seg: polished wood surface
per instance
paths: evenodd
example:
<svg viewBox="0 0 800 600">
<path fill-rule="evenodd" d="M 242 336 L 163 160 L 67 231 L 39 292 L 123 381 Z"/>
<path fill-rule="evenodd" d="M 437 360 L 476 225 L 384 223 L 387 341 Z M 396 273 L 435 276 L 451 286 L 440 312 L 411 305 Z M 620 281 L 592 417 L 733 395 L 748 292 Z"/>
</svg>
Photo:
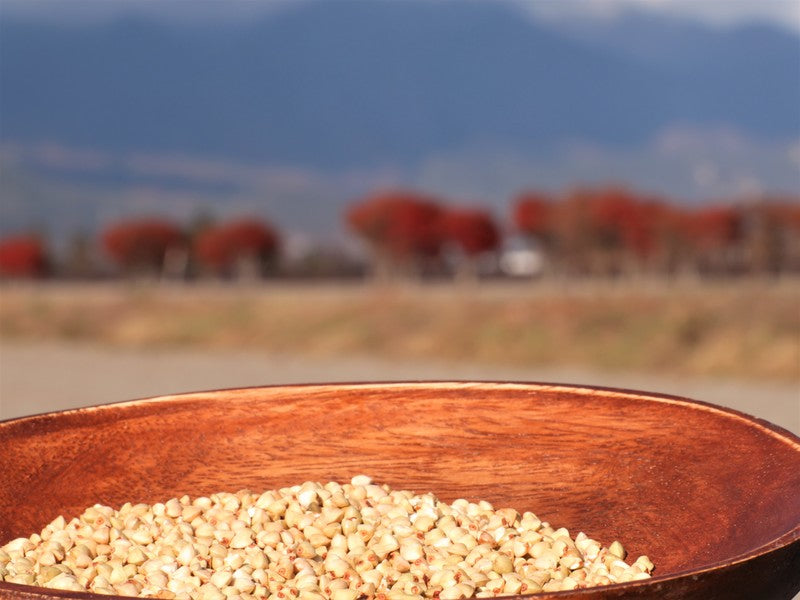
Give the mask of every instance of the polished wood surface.
<svg viewBox="0 0 800 600">
<path fill-rule="evenodd" d="M 447 501 L 464 497 L 535 512 L 540 518 L 607 543 L 619 538 L 632 555 L 648 554 L 657 567 L 651 581 L 536 596 L 566 598 L 789 598 L 800 589 L 800 439 L 775 426 L 722 408 L 672 397 L 626 391 L 539 384 L 487 383 L 405 383 L 269 387 L 187 394 L 42 415 L 0 423 L 0 544 L 38 530 L 61 513 L 68 517 L 97 502 L 118 507 L 125 502 L 153 502 L 188 493 L 193 496 L 237 489 L 265 490 L 310 480 L 345 480 L 361 472 L 394 487 L 434 492 Z M 95 598 L 99 596 L 0 584 L 0 597 L 18 599 Z"/>
</svg>

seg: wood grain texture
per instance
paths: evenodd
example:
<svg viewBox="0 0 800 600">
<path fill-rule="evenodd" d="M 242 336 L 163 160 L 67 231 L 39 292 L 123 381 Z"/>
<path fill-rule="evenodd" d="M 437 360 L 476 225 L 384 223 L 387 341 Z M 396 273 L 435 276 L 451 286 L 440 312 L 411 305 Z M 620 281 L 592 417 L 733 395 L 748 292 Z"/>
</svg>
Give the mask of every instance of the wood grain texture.
<svg viewBox="0 0 800 600">
<path fill-rule="evenodd" d="M 619 538 L 633 556 L 647 553 L 658 568 L 650 581 L 536 596 L 566 598 L 789 598 L 800 589 L 800 440 L 785 430 L 735 412 L 678 398 L 615 390 L 536 384 L 484 383 L 419 383 L 292 386 L 231 390 L 173 396 L 29 417 L 0 423 L 0 544 L 38 530 L 61 513 L 70 518 L 96 502 L 118 507 L 126 501 L 151 503 L 188 493 L 193 496 L 240 489 L 265 490 L 310 480 L 345 480 L 360 472 L 398 488 L 432 491 L 448 501 L 463 497 L 534 512 L 543 519 L 607 543 Z M 0 597 L 16 599 L 99 598 L 95 596 L 0 583 Z"/>
</svg>

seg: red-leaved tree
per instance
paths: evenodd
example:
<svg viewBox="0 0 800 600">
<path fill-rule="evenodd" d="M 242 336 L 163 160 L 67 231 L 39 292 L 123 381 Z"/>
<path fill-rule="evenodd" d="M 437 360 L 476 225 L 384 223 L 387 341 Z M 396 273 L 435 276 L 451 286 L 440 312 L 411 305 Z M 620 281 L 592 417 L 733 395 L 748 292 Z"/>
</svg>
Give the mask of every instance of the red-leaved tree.
<svg viewBox="0 0 800 600">
<path fill-rule="evenodd" d="M 692 209 L 649 194 L 643 194 L 621 186 L 580 187 L 569 190 L 555 202 L 549 202 L 545 195 L 533 193 L 523 194 L 515 200 L 512 217 L 518 230 L 536 239 L 549 255 L 548 264 L 563 273 L 606 275 L 648 272 L 672 275 L 688 272 L 710 275 L 729 275 L 749 273 L 778 273 L 800 271 L 800 197 L 767 197 L 730 199 Z"/>
<path fill-rule="evenodd" d="M 241 219 L 203 230 L 198 236 L 194 245 L 194 252 L 200 264 L 208 270 L 219 275 L 230 274 L 237 272 L 242 276 L 247 269 L 251 275 L 261 275 L 276 257 L 281 239 L 276 229 L 272 224 L 256 219 Z"/>
<path fill-rule="evenodd" d="M 555 205 L 550 197 L 542 193 L 528 191 L 521 194 L 517 197 L 514 203 L 512 219 L 515 227 L 524 235 L 533 236 L 543 245 L 548 245 L 555 233 Z"/>
<path fill-rule="evenodd" d="M 593 225 L 590 215 L 590 207 L 596 192 L 589 188 L 578 187 L 570 190 L 562 196 L 554 207 L 552 221 L 553 240 L 551 244 L 554 259 L 549 261 L 553 268 L 565 274 L 580 275 L 587 274 L 593 270 L 593 256 L 596 237 L 593 230 Z"/>
<path fill-rule="evenodd" d="M 779 230 L 780 242 L 779 270 L 788 272 L 800 273 L 800 196 L 787 196 L 767 200 L 767 210 L 771 213 L 773 220 Z"/>
<path fill-rule="evenodd" d="M 750 273 L 771 274 L 775 275 L 783 272 L 800 271 L 800 198 L 773 196 L 756 199 L 742 209 L 742 235 L 747 261 L 746 268 Z"/>
<path fill-rule="evenodd" d="M 102 244 L 109 256 L 124 271 L 130 273 L 158 273 L 162 271 L 167 253 L 171 248 L 178 248 L 185 244 L 184 235 L 180 228 L 166 220 L 154 218 L 119 222 L 106 229 L 102 235 Z"/>
<path fill-rule="evenodd" d="M 600 248 L 611 250 L 620 250 L 624 245 L 627 232 L 636 225 L 633 225 L 638 218 L 638 205 L 635 199 L 622 188 L 607 188 L 596 191 L 589 196 L 588 213 L 595 244 Z"/>
<path fill-rule="evenodd" d="M 640 218 L 637 226 L 627 233 L 627 243 L 641 264 L 645 264 L 653 272 L 665 275 L 674 275 L 683 270 L 690 264 L 692 256 L 690 238 L 687 228 L 687 214 L 685 209 L 658 198 L 647 198 L 639 207 Z"/>
<path fill-rule="evenodd" d="M 0 240 L 0 276 L 12 278 L 34 278 L 44 276 L 47 266 L 47 257 L 43 242 L 40 237 L 33 235 L 16 235 Z"/>
<path fill-rule="evenodd" d="M 494 220 L 488 212 L 480 209 L 457 209 L 449 209 L 444 213 L 443 222 L 444 235 L 447 240 L 453 242 L 468 256 L 474 257 L 482 253 L 496 250 L 501 240 L 500 232 Z"/>
<path fill-rule="evenodd" d="M 741 239 L 743 232 L 743 215 L 738 207 L 729 205 L 711 205 L 687 213 L 686 222 L 688 236 L 692 244 L 696 263 L 700 271 L 711 271 L 724 273 L 730 270 L 729 258 L 730 252 Z"/>
<path fill-rule="evenodd" d="M 374 254 L 376 274 L 384 275 L 395 269 L 408 270 L 419 269 L 425 261 L 439 258 L 443 241 L 442 220 L 442 210 L 438 203 L 430 197 L 415 192 L 402 190 L 373 194 L 351 206 L 345 216 L 348 226 L 369 244 Z"/>
<path fill-rule="evenodd" d="M 691 234 L 698 247 L 705 249 L 714 249 L 723 247 L 737 241 L 742 229 L 742 221 L 740 213 L 735 206 L 717 205 L 702 208 L 690 214 L 689 226 Z"/>
<path fill-rule="evenodd" d="M 610 187 L 598 190 L 590 197 L 588 206 L 594 251 L 602 259 L 606 260 L 605 270 L 610 272 L 629 271 L 634 268 L 640 271 L 644 269 L 648 260 L 655 254 L 658 238 L 657 232 L 667 214 L 661 202 L 637 195 L 627 189 L 618 187 Z"/>
<path fill-rule="evenodd" d="M 450 208 L 443 213 L 442 226 L 445 239 L 456 246 L 462 255 L 458 268 L 458 275 L 463 278 L 473 279 L 477 276 L 476 265 L 477 258 L 482 254 L 497 250 L 501 241 L 500 230 L 491 216 L 486 210 L 474 209 Z"/>
<path fill-rule="evenodd" d="M 546 253 L 550 269 L 569 274 L 613 274 L 672 269 L 680 259 L 681 251 L 687 244 L 682 228 L 682 213 L 659 198 L 634 192 L 622 186 L 578 187 L 569 190 L 555 201 L 540 193 L 523 193 L 515 201 L 512 215 L 515 226 L 520 232 L 533 238 Z"/>
<path fill-rule="evenodd" d="M 543 253 L 545 259 L 546 271 L 551 272 L 556 269 L 564 267 L 563 262 L 565 251 L 565 237 L 563 233 L 564 225 L 567 221 L 568 211 L 564 211 L 563 203 L 557 203 L 553 197 L 543 192 L 528 190 L 518 195 L 513 202 L 511 219 L 515 229 L 533 243 L 538 250 Z"/>
</svg>

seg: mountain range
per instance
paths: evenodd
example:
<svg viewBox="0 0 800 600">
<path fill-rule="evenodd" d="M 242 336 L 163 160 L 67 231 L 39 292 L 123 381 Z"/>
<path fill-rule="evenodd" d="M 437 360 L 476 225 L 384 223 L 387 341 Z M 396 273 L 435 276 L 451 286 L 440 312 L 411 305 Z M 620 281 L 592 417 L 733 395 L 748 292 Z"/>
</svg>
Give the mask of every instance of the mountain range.
<svg viewBox="0 0 800 600">
<path fill-rule="evenodd" d="M 135 173 L 120 167 L 71 169 L 27 162 L 21 149 L 44 143 L 116 157 L 134 155 L 195 157 L 243 165 L 300 169 L 330 178 L 342 173 L 368 173 L 367 182 L 404 180 L 417 183 L 436 161 L 452 164 L 464 155 L 525 157 L 524 163 L 550 164 L 565 145 L 578 143 L 618 154 L 633 154 L 676 127 L 691 131 L 728 131 L 762 146 L 792 148 L 800 136 L 800 35 L 775 25 L 753 24 L 726 29 L 632 11 L 608 22 L 576 19 L 555 23 L 539 21 L 518 3 L 441 0 L 375 1 L 296 1 L 248 21 L 178 23 L 135 15 L 109 21 L 61 24 L 5 16 L 0 21 L 0 137 L 7 169 L 26 169 L 37 176 L 83 184 L 128 186 L 141 180 L 157 186 L 189 184 L 185 173 L 171 176 Z M 776 179 L 792 185 L 792 160 Z M 24 213 L 9 186 L 4 186 L 4 197 Z"/>
<path fill-rule="evenodd" d="M 390 164 L 410 164 L 431 153 L 457 149 L 472 143 L 489 143 L 528 151 L 571 137 L 612 144 L 639 143 L 673 122 L 732 126 L 748 135 L 783 140 L 800 133 L 800 41 L 796 34 L 764 24 L 714 32 L 700 25 L 633 16 L 600 28 L 554 30 L 536 22 L 511 3 L 424 1 L 373 1 L 297 2 L 256 22 L 182 27 L 131 16 L 108 23 L 68 26 L 0 20 L 0 99 L 3 140 L 55 140 L 68 145 L 123 151 L 177 152 L 325 168 L 356 168 Z"/>
</svg>

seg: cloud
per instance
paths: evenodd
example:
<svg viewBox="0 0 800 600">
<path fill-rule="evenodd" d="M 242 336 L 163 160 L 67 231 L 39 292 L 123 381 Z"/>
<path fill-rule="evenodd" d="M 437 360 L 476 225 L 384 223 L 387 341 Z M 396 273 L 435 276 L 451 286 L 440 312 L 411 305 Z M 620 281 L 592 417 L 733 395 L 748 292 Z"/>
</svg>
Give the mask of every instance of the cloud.
<svg viewBox="0 0 800 600">
<path fill-rule="evenodd" d="M 479 148 L 432 156 L 421 163 L 413 183 L 421 188 L 447 196 L 466 198 L 481 198 L 502 210 L 508 199 L 523 189 L 530 188 L 558 191 L 578 183 L 591 185 L 621 182 L 646 191 L 695 202 L 716 198 L 732 198 L 759 193 L 800 195 L 800 180 L 796 160 L 800 160 L 800 142 L 786 143 L 763 142 L 726 128 L 693 128 L 683 124 L 675 124 L 639 147 L 621 148 L 585 142 L 564 143 L 557 152 L 538 155 L 526 155 L 502 149 L 487 150 Z"/>
<path fill-rule="evenodd" d="M 698 188 L 705 190 L 712 187 L 718 182 L 719 174 L 716 166 L 711 163 L 703 161 L 696 164 L 693 170 L 693 178 Z"/>
<path fill-rule="evenodd" d="M 117 18 L 124 15 L 137 14 L 175 22 L 194 23 L 246 22 L 282 9 L 300 0 L 90 0 L 3 0 L 2 9 L 4 15 L 67 23 L 97 22 Z M 756 21 L 769 21 L 800 31 L 800 2 L 793 0 L 592 0 L 547 1 L 515 0 L 525 9 L 545 18 L 569 18 L 575 16 L 610 19 L 633 7 L 658 14 L 684 17 L 718 25 L 728 25 Z"/>
<path fill-rule="evenodd" d="M 800 3 L 795 0 L 774 0 L 764 1 L 742 0 L 587 0 L 529 2 L 520 0 L 521 6 L 546 19 L 568 19 L 579 17 L 601 19 L 613 19 L 632 9 L 642 10 L 657 15 L 692 19 L 716 26 L 730 26 L 753 22 L 768 22 L 781 25 L 800 32 Z"/>
<path fill-rule="evenodd" d="M 5 141 L 0 147 L 0 160 L 6 164 L 15 164 L 21 161 L 38 165 L 46 168 L 73 171 L 97 171 L 105 169 L 111 166 L 112 158 L 109 154 L 95 150 L 74 148 L 65 146 L 56 142 L 47 142 L 24 145 Z"/>
<path fill-rule="evenodd" d="M 102 22 L 129 15 L 140 15 L 173 22 L 192 23 L 246 22 L 278 10 L 289 4 L 289 0 L 109 0 L 2 0 L 2 10 L 4 15 L 44 21 L 74 24 Z"/>
<path fill-rule="evenodd" d="M 656 151 L 665 156 L 679 156 L 687 153 L 702 154 L 740 154 L 748 149 L 751 145 L 744 135 L 731 127 L 701 128 L 678 124 L 664 129 L 653 138 L 652 146 Z"/>
</svg>

